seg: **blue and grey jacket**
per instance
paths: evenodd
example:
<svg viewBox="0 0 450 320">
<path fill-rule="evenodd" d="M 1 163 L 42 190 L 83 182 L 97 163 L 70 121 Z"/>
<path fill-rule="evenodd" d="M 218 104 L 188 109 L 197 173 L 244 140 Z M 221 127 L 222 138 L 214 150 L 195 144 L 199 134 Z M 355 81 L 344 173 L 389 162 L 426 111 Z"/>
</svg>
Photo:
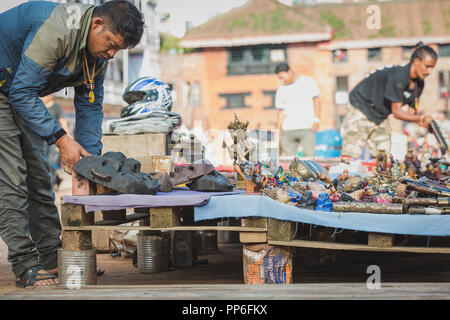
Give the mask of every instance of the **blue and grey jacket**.
<svg viewBox="0 0 450 320">
<path fill-rule="evenodd" d="M 96 60 L 94 103 L 90 103 L 88 96 L 89 91 L 84 84 L 83 65 L 83 50 L 86 46 L 87 37 L 95 6 L 71 3 L 61 4 L 51 2 L 39 1 L 26 3 L 20 5 L 0 14 L 0 91 L 9 97 L 12 106 L 31 130 L 51 144 L 65 133 L 58 123 L 47 110 L 40 97 L 56 92 L 66 87 L 74 87 L 75 91 L 74 103 L 76 114 L 76 139 L 90 154 L 101 154 L 101 145 L 103 113 L 102 109 L 104 76 L 108 62 L 101 59 Z M 91 57 L 90 73 L 95 59 Z"/>
</svg>

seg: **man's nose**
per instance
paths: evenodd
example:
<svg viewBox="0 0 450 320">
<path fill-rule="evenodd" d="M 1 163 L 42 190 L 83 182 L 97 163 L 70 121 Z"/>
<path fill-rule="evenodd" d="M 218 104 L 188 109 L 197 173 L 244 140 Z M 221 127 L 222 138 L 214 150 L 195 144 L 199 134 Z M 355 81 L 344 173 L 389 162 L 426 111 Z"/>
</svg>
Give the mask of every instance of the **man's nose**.
<svg viewBox="0 0 450 320">
<path fill-rule="evenodd" d="M 114 58 L 115 54 L 119 51 L 115 49 L 111 49 L 107 51 L 107 53 L 110 58 Z"/>
</svg>

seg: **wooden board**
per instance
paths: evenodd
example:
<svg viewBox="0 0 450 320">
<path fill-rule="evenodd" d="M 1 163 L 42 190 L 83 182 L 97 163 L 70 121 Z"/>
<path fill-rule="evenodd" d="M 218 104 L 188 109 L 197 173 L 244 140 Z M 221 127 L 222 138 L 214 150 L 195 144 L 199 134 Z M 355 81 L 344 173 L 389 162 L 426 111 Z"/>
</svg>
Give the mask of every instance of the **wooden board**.
<svg viewBox="0 0 450 320">
<path fill-rule="evenodd" d="M 86 213 L 83 205 L 77 205 L 66 203 L 63 204 L 61 204 L 61 222 L 63 226 L 83 226 L 90 225 L 94 224 L 94 212 Z"/>
<path fill-rule="evenodd" d="M 251 218 L 242 218 L 241 220 L 241 224 L 242 226 L 251 227 L 256 227 L 267 228 L 268 224 L 268 219 L 266 218 L 256 218 L 249 217 Z"/>
<path fill-rule="evenodd" d="M 251 232 L 245 231 L 247 232 L 240 232 L 239 235 L 239 239 L 241 243 L 266 243 L 267 241 L 267 232 Z"/>
<path fill-rule="evenodd" d="M 154 172 L 153 162 L 152 160 L 152 156 L 138 156 L 134 157 L 130 157 L 133 158 L 141 163 L 141 166 L 140 171 L 145 173 Z"/>
<path fill-rule="evenodd" d="M 445 300 L 449 298 L 449 283 L 431 283 L 417 282 L 411 283 L 397 282 L 382 283 L 381 290 L 368 290 L 367 284 L 360 281 L 353 283 L 296 283 L 288 285 L 274 285 L 268 286 L 258 285 L 211 283 L 190 284 L 182 283 L 173 284 L 168 280 L 163 284 L 150 284 L 142 282 L 137 285 L 114 285 L 110 284 L 88 285 L 76 290 L 70 290 L 62 286 L 41 286 L 23 290 L 16 289 L 2 296 L 3 299 L 22 300 L 139 300 L 146 299 L 156 301 L 150 304 L 157 304 L 157 300 L 215 300 L 230 301 L 247 300 L 251 297 L 255 297 L 259 300 L 271 300 L 275 298 L 281 300 L 413 300 Z M 166 318 L 175 318 L 180 312 L 176 308 L 174 312 L 167 312 Z M 287 312 L 295 312 L 295 302 L 287 307 Z M 107 283 L 104 276 L 97 280 Z M 202 272 L 206 273 L 207 268 L 202 268 Z M 168 272 L 167 274 L 179 274 L 176 272 Z M 247 318 L 258 318 L 255 316 Z"/>
<path fill-rule="evenodd" d="M 102 153 L 105 153 L 111 151 L 118 152 L 120 151 L 128 157 L 134 158 L 139 161 L 139 158 L 163 155 L 167 155 L 167 145 L 166 133 L 144 133 L 146 134 L 124 135 L 103 135 L 102 139 L 103 147 Z"/>
<path fill-rule="evenodd" d="M 248 232 L 263 232 L 268 231 L 264 228 L 253 228 L 249 227 L 229 226 L 187 226 L 165 227 L 137 226 L 129 226 L 97 225 L 92 225 L 90 226 L 77 227 L 75 226 L 64 226 L 62 230 L 71 230 L 75 231 L 86 230 L 145 230 L 188 230 L 195 231 L 208 230 L 227 231 Z"/>
<path fill-rule="evenodd" d="M 171 173 L 173 169 L 173 165 L 171 156 L 153 156 L 151 157 L 152 159 L 153 171 L 158 172 L 164 172 L 168 174 L 170 174 Z"/>
<path fill-rule="evenodd" d="M 317 248 L 335 250 L 344 250 L 363 251 L 386 252 L 401 252 L 424 253 L 450 253 L 450 248 L 438 247 L 406 247 L 394 246 L 385 248 L 381 247 L 371 247 L 367 245 L 361 244 L 348 244 L 331 242 L 311 241 L 303 240 L 281 241 L 268 240 L 268 243 L 274 245 L 287 246 L 291 246 L 309 248 Z"/>
<path fill-rule="evenodd" d="M 292 240 L 294 238 L 295 228 L 295 222 L 289 221 L 285 221 L 274 219 L 269 218 L 268 221 L 268 240 L 288 241 Z"/>
<path fill-rule="evenodd" d="M 150 226 L 155 227 L 171 227 L 180 226 L 182 223 L 181 219 L 182 217 L 182 207 L 160 207 L 156 208 L 150 208 Z"/>
<path fill-rule="evenodd" d="M 375 247 L 382 247 L 384 248 L 393 246 L 394 239 L 394 235 L 392 234 L 373 233 L 369 233 L 368 238 L 368 246 Z"/>
<path fill-rule="evenodd" d="M 111 234 L 111 230 L 94 230 L 96 231 L 92 231 L 92 245 L 99 253 L 104 252 L 109 252 L 110 248 L 109 247 L 109 235 Z"/>
<path fill-rule="evenodd" d="M 63 250 L 72 251 L 88 250 L 92 249 L 92 238 L 91 231 L 87 230 L 78 231 L 68 230 L 63 230 L 61 236 Z"/>
<path fill-rule="evenodd" d="M 74 196 L 78 196 L 91 195 L 95 194 L 95 184 L 90 182 L 89 181 L 89 180 L 79 175 L 74 171 L 72 169 L 72 195 Z"/>
</svg>

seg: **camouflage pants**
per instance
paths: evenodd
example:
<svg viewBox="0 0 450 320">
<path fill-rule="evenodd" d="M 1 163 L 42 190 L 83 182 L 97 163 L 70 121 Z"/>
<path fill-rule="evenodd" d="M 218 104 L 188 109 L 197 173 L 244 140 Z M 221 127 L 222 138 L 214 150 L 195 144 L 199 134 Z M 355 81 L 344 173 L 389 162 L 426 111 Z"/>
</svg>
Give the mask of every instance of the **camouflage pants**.
<svg viewBox="0 0 450 320">
<path fill-rule="evenodd" d="M 344 118 L 341 128 L 342 144 L 341 155 L 346 156 L 350 156 L 356 158 L 360 158 L 365 147 L 366 147 L 372 156 L 376 156 L 379 150 L 386 150 L 387 155 L 390 153 L 391 137 L 391 131 L 388 119 L 377 125 L 373 122 L 368 120 L 366 116 L 361 111 L 350 105 L 349 111 Z"/>
</svg>

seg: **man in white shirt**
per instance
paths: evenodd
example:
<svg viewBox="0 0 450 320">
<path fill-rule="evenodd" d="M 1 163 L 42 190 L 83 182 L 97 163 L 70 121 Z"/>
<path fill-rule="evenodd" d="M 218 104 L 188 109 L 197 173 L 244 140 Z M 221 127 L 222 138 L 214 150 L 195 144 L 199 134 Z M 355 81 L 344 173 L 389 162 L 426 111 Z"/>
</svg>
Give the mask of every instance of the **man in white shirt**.
<svg viewBox="0 0 450 320">
<path fill-rule="evenodd" d="M 300 145 L 302 146 L 304 157 L 313 157 L 315 153 L 315 133 L 318 129 L 319 125 L 320 107 L 319 90 L 314 79 L 310 77 L 299 75 L 290 68 L 288 64 L 282 63 L 276 67 L 275 72 L 280 82 L 280 85 L 276 93 L 275 108 L 284 110 L 280 114 L 278 121 L 278 129 L 281 130 L 281 145 L 284 155 L 291 156 L 296 156 Z"/>
</svg>

